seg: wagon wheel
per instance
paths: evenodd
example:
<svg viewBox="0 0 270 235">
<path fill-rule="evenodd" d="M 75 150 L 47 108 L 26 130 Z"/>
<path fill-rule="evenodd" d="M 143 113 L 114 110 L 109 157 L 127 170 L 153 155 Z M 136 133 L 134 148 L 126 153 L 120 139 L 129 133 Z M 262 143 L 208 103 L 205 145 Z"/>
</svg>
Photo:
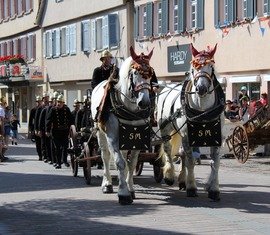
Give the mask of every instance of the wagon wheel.
<svg viewBox="0 0 270 235">
<path fill-rule="evenodd" d="M 85 161 L 83 167 L 83 171 L 86 184 L 89 185 L 91 184 L 91 161 L 92 160 L 88 159 L 86 160 Z M 84 158 L 88 158 L 90 157 L 90 153 L 89 148 L 86 142 L 84 145 Z"/>
<path fill-rule="evenodd" d="M 238 161 L 243 164 L 244 163 L 246 162 L 249 156 L 249 142 L 248 138 L 247 133 L 244 127 L 240 126 L 238 126 L 234 129 L 232 139 L 232 143 L 234 154 Z"/>
<path fill-rule="evenodd" d="M 70 128 L 69 139 L 69 145 L 70 153 L 69 151 L 71 165 L 73 176 L 76 177 L 78 173 L 78 161 L 77 163 L 75 153 L 75 149 L 77 142 L 77 135 L 76 129 L 74 125 L 73 124 Z"/>
<path fill-rule="evenodd" d="M 140 176 L 142 172 L 143 168 L 144 162 L 137 162 L 136 169 L 135 170 L 135 174 L 136 176 Z"/>
</svg>

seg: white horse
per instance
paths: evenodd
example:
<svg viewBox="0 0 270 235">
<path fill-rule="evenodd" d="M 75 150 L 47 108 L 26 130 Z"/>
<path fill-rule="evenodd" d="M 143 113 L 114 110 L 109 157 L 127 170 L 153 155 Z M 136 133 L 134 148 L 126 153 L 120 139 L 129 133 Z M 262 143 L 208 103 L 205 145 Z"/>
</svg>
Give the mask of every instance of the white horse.
<svg viewBox="0 0 270 235">
<path fill-rule="evenodd" d="M 165 141 L 162 147 L 160 154 L 163 158 L 165 164 L 163 169 L 164 179 L 168 185 L 174 184 L 174 170 L 173 159 L 178 152 L 181 145 L 185 153 L 186 158 L 182 162 L 182 169 L 178 177 L 179 185 L 179 189 L 186 189 L 188 197 L 193 197 L 197 196 L 197 188 L 194 173 L 195 160 L 192 156 L 192 148 L 195 147 L 211 146 L 211 173 L 205 187 L 208 192 L 208 197 L 216 201 L 220 200 L 220 195 L 218 174 L 220 162 L 219 156 L 219 152 L 222 136 L 221 132 L 224 121 L 224 94 L 221 87 L 216 78 L 213 65 L 214 63 L 213 57 L 215 53 L 217 45 L 214 48 L 198 52 L 191 43 L 191 49 L 193 57 L 190 75 L 183 85 L 179 84 L 171 84 L 162 90 L 158 100 L 158 113 L 157 117 L 161 133 L 162 138 L 166 140 L 170 139 L 170 141 Z"/>
<path fill-rule="evenodd" d="M 149 61 L 152 55 L 153 50 L 147 55 L 142 54 L 136 55 L 132 47 L 130 48 L 131 57 L 127 58 L 122 65 L 119 72 L 119 81 L 115 84 L 110 84 L 110 79 L 101 83 L 93 89 L 91 100 L 92 100 L 91 109 L 94 118 L 97 114 L 97 109 L 99 109 L 106 85 L 111 87 L 107 94 L 107 101 L 103 102 L 105 106 L 101 112 L 105 118 L 96 120 L 96 126 L 98 126 L 98 130 L 97 135 L 102 158 L 104 165 L 104 172 L 102 184 L 102 189 L 103 193 L 112 193 L 113 191 L 112 181 L 110 171 L 110 159 L 113 155 L 118 174 L 119 183 L 118 190 L 119 204 L 131 204 L 136 195 L 133 186 L 133 173 L 137 163 L 138 155 L 141 150 L 132 150 L 128 161 L 126 160 L 128 149 L 121 151 L 119 147 L 120 141 L 120 125 L 125 124 L 132 126 L 139 126 L 148 123 L 151 109 L 149 93 L 150 87 L 150 78 L 154 70 L 149 66 Z M 132 138 L 124 140 L 127 142 L 133 142 Z"/>
</svg>

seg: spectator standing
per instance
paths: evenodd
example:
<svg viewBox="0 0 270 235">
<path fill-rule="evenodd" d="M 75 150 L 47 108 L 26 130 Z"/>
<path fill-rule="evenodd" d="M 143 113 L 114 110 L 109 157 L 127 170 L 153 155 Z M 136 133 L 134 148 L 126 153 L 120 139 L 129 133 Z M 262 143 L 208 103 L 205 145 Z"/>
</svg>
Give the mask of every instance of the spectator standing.
<svg viewBox="0 0 270 235">
<path fill-rule="evenodd" d="M 11 119 L 11 114 L 12 116 L 9 106 L 7 106 L 7 103 L 4 103 L 5 109 L 4 127 L 4 134 L 5 144 L 7 148 L 8 148 L 10 137 L 11 127 L 10 123 Z"/>
<path fill-rule="evenodd" d="M 261 96 L 260 101 L 263 106 L 268 105 L 268 97 L 267 92 L 266 94 L 265 92 L 261 94 Z"/>
<path fill-rule="evenodd" d="M 11 130 L 12 146 L 13 144 L 17 145 L 18 131 L 18 125 L 20 128 L 20 123 L 18 119 L 17 120 L 17 115 L 13 114 L 11 117 Z"/>
</svg>

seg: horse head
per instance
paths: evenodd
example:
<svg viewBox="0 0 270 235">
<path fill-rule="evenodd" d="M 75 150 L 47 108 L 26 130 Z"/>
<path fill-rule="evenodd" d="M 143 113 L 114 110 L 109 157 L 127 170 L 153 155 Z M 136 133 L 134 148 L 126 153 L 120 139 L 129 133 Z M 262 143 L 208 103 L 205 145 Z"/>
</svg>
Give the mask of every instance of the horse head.
<svg viewBox="0 0 270 235">
<path fill-rule="evenodd" d="M 149 92 L 151 88 L 150 84 L 150 80 L 153 74 L 153 70 L 149 63 L 153 53 L 153 49 L 147 56 L 143 53 L 137 55 L 134 50 L 133 47 L 130 47 L 131 59 L 132 57 L 128 78 L 129 76 L 129 81 L 130 83 L 128 88 L 130 92 L 129 92 L 133 100 L 136 100 L 137 107 L 140 109 L 145 109 L 150 107 L 150 101 Z"/>
<path fill-rule="evenodd" d="M 210 89 L 213 88 L 213 78 L 212 80 L 213 70 L 214 60 L 213 58 L 216 51 L 217 45 L 217 43 L 214 48 L 212 48 L 208 47 L 207 50 L 197 51 L 193 46 L 193 44 L 191 44 L 191 51 L 194 58 L 191 62 L 192 66 L 192 78 L 193 84 L 195 88 L 195 92 L 201 97 L 203 97 L 210 93 Z"/>
</svg>

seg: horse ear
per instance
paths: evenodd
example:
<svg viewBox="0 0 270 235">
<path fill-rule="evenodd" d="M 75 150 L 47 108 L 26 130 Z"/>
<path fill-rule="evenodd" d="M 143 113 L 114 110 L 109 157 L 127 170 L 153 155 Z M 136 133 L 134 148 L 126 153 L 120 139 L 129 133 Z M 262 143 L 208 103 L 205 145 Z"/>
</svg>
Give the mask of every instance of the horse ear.
<svg viewBox="0 0 270 235">
<path fill-rule="evenodd" d="M 136 59 L 138 56 L 135 52 L 132 46 L 130 48 L 130 53 L 133 60 L 137 60 Z"/>
<path fill-rule="evenodd" d="M 216 51 L 217 47 L 217 42 L 215 46 L 215 47 L 210 50 L 209 53 L 210 57 L 212 58 L 214 55 Z"/>
<path fill-rule="evenodd" d="M 149 59 L 150 60 L 153 54 L 153 52 L 154 48 L 153 48 L 148 55 Z"/>
<path fill-rule="evenodd" d="M 195 56 L 199 54 L 199 53 L 194 47 L 192 43 L 191 42 L 190 47 L 193 57 L 197 57 Z"/>
</svg>

